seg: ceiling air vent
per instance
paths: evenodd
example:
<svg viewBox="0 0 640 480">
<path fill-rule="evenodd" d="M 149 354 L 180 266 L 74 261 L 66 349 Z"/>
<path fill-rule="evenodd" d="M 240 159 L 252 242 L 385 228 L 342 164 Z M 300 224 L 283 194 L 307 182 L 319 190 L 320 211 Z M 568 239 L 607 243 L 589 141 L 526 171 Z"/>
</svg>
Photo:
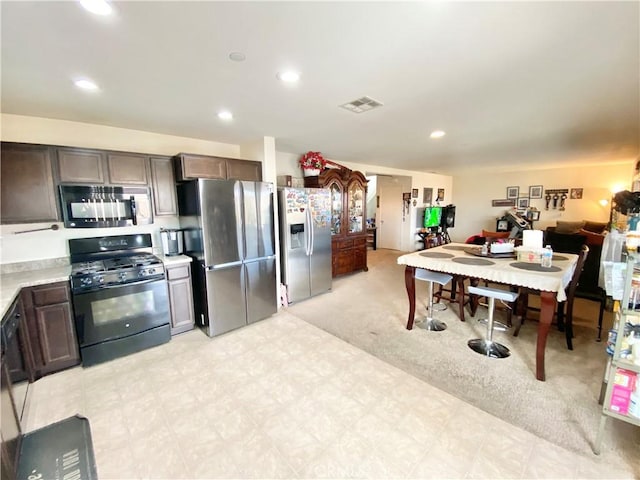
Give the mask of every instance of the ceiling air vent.
<svg viewBox="0 0 640 480">
<path fill-rule="evenodd" d="M 357 99 L 345 104 L 339 106 L 354 113 L 362 113 L 373 109 L 379 107 L 383 106 L 383 104 L 367 96 Z"/>
</svg>

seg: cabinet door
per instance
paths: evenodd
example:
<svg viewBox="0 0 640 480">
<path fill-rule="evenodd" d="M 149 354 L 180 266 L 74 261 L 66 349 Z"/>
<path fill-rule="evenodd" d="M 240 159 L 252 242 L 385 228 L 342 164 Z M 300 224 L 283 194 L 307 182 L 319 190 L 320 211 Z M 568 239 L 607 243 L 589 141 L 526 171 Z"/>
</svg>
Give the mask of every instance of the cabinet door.
<svg viewBox="0 0 640 480">
<path fill-rule="evenodd" d="M 170 157 L 150 157 L 151 182 L 154 204 L 154 212 L 156 216 L 169 215 L 177 215 L 176 200 L 176 189 L 171 159 Z"/>
<path fill-rule="evenodd" d="M 23 289 L 21 294 L 31 349 L 33 365 L 37 377 L 63 369 L 78 364 L 80 360 L 70 300 L 69 285 L 67 281 Z"/>
<path fill-rule="evenodd" d="M 348 184 L 347 191 L 347 219 L 348 223 L 347 230 L 348 234 L 361 234 L 364 230 L 365 221 L 364 220 L 365 189 L 363 185 L 358 181 L 352 181 Z"/>
<path fill-rule="evenodd" d="M 43 373 L 48 373 L 79 363 L 79 353 L 71 315 L 69 302 L 44 306 L 35 308 L 43 365 Z"/>
<path fill-rule="evenodd" d="M 59 220 L 54 182 L 52 174 L 51 151 L 48 146 L 7 143 L 2 143 L 1 154 L 1 175 L 0 179 L 1 205 L 1 223 L 20 223 L 53 222 Z"/>
<path fill-rule="evenodd" d="M 187 154 L 182 154 L 176 157 L 176 180 L 180 181 L 200 178 L 219 179 L 227 179 L 227 159 L 219 157 Z"/>
<path fill-rule="evenodd" d="M 328 186 L 331 197 L 331 235 L 340 235 L 342 232 L 343 218 L 343 192 L 342 185 L 337 182 L 331 182 Z"/>
<path fill-rule="evenodd" d="M 193 298 L 189 265 L 182 265 L 166 269 L 168 281 L 170 310 L 171 312 L 171 334 L 173 335 L 193 329 L 195 324 Z"/>
<path fill-rule="evenodd" d="M 262 166 L 261 162 L 233 159 L 227 159 L 227 178 L 230 179 L 253 181 L 262 181 Z"/>
<path fill-rule="evenodd" d="M 102 151 L 77 149 L 57 148 L 57 157 L 59 178 L 61 182 L 89 184 L 101 184 L 105 183 L 105 176 L 103 170 L 104 153 Z"/>
<path fill-rule="evenodd" d="M 110 183 L 121 185 L 147 185 L 148 181 L 147 174 L 147 156 L 119 153 L 109 153 L 107 156 L 107 165 Z"/>
</svg>

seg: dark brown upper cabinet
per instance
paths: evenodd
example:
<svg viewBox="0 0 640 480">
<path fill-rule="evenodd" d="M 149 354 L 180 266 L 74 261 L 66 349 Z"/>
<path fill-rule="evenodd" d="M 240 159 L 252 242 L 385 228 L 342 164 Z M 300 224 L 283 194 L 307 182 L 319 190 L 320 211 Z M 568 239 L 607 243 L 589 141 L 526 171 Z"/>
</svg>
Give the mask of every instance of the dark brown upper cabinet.
<svg viewBox="0 0 640 480">
<path fill-rule="evenodd" d="M 262 181 L 262 166 L 261 162 L 202 155 L 180 153 L 174 157 L 175 177 L 177 181 L 185 181 L 199 178 L 216 179 L 231 179 L 253 181 Z"/>
<path fill-rule="evenodd" d="M 176 181 L 182 181 L 200 178 L 215 179 L 227 179 L 227 167 L 225 158 L 181 153 L 174 157 L 175 173 Z"/>
<path fill-rule="evenodd" d="M 57 163 L 59 178 L 60 182 L 69 183 L 92 184 L 105 184 L 105 178 L 104 167 L 105 153 L 102 151 L 71 148 L 57 148 Z"/>
<path fill-rule="evenodd" d="M 60 220 L 57 208 L 56 194 L 52 171 L 52 149 L 45 145 L 32 145 L 3 142 L 1 146 L 1 214 L 1 220 L 2 224 L 19 223 L 54 222 Z"/>
<path fill-rule="evenodd" d="M 261 162 L 252 161 L 235 159 L 227 159 L 227 178 L 231 179 L 261 181 L 262 179 L 262 166 Z"/>
<path fill-rule="evenodd" d="M 171 157 L 150 157 L 150 163 L 151 177 L 154 207 L 154 212 L 156 216 L 171 215 L 177 215 L 176 190 L 172 162 Z"/>
<path fill-rule="evenodd" d="M 57 164 L 60 183 L 99 184 L 132 185 L 148 185 L 148 156 L 133 153 L 71 148 L 57 148 Z"/>
<path fill-rule="evenodd" d="M 126 185 L 148 185 L 148 180 L 147 169 L 148 157 L 143 155 L 139 155 L 123 153 L 107 153 L 107 167 L 109 180 L 111 184 Z"/>
</svg>

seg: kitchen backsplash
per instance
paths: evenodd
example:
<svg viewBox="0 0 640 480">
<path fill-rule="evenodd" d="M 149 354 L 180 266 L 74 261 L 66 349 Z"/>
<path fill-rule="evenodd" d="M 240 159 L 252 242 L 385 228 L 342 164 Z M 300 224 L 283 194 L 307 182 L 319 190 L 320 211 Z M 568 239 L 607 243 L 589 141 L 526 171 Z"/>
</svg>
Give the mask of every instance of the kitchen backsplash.
<svg viewBox="0 0 640 480">
<path fill-rule="evenodd" d="M 154 253 L 162 253 L 162 246 L 159 232 L 161 228 L 179 228 L 178 217 L 174 216 L 161 217 L 155 216 L 153 224 L 133 227 L 66 229 L 63 223 L 57 223 L 59 230 L 48 230 L 17 234 L 16 232 L 33 229 L 51 227 L 51 223 L 0 225 L 0 270 L 5 274 L 4 266 L 10 264 L 19 264 L 37 261 L 55 261 L 61 258 L 67 258 L 69 254 L 68 247 L 68 240 L 72 238 L 80 238 L 142 233 L 151 233 Z"/>
</svg>

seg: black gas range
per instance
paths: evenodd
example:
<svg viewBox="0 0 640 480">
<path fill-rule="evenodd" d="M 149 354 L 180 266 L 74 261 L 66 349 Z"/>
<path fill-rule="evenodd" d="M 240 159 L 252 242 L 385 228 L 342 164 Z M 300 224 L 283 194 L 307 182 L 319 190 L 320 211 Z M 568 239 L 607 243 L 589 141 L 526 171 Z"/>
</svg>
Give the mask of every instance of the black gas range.
<svg viewBox="0 0 640 480">
<path fill-rule="evenodd" d="M 102 287 L 118 285 L 144 280 L 164 278 L 165 274 L 163 265 L 160 259 L 152 254 L 141 254 L 127 255 L 123 252 L 120 256 L 103 260 L 91 260 L 72 263 L 71 280 L 72 291 L 77 292 L 98 289 Z"/>
<path fill-rule="evenodd" d="M 86 366 L 112 359 L 170 341 L 170 316 L 167 285 L 163 263 L 152 252 L 151 234 L 137 234 L 77 239 L 69 240 L 72 272 L 70 276 L 76 328 L 78 336 L 83 365 Z"/>
</svg>

